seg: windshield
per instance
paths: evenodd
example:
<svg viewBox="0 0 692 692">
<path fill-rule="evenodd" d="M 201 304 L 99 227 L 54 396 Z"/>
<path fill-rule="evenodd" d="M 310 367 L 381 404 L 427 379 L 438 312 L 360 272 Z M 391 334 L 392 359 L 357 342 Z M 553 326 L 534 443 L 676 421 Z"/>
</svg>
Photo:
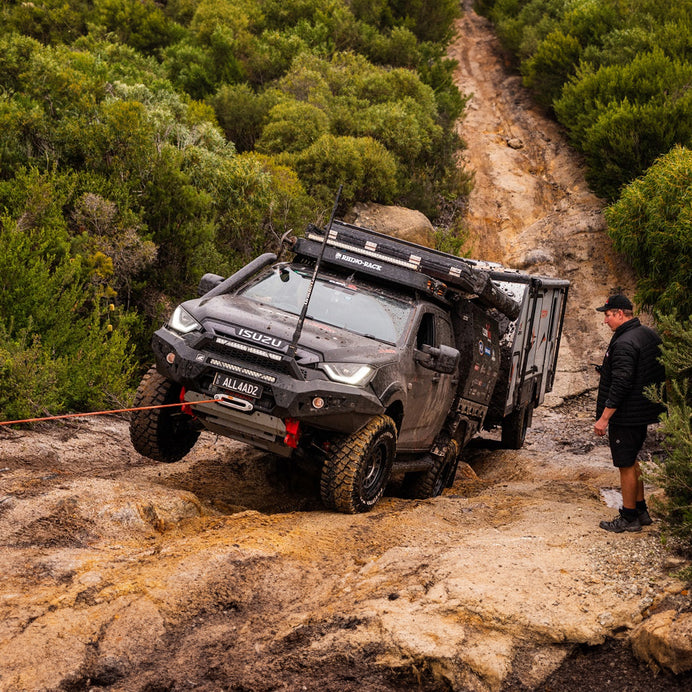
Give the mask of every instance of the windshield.
<svg viewBox="0 0 692 692">
<path fill-rule="evenodd" d="M 410 303 L 391 296 L 371 286 L 356 285 L 340 279 L 320 277 L 316 281 L 307 311 L 308 318 L 350 331 L 364 336 L 395 344 L 403 333 L 413 308 Z M 313 273 L 285 266 L 261 277 L 249 286 L 240 290 L 239 294 L 256 301 L 296 315 L 301 313 Z"/>
</svg>

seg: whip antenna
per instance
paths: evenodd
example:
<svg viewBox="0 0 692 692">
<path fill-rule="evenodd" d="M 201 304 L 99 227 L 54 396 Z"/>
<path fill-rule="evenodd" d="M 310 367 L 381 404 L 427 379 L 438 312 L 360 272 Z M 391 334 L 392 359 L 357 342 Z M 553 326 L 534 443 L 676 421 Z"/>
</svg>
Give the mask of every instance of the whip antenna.
<svg viewBox="0 0 692 692">
<path fill-rule="evenodd" d="M 306 294 L 305 299 L 296 327 L 292 340 L 287 352 L 287 357 L 292 360 L 294 359 L 298 342 L 303 326 L 312 294 L 327 242 L 330 233 L 342 192 L 343 184 L 339 186 L 327 228 L 326 228 L 319 255 L 316 261 L 311 280 Z"/>
</svg>

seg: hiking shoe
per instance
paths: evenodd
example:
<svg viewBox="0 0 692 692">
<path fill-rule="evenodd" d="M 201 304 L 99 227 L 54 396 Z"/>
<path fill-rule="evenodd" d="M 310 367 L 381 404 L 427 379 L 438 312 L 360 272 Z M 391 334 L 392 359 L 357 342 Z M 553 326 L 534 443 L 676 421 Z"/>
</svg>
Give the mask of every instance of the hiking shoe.
<svg viewBox="0 0 692 692">
<path fill-rule="evenodd" d="M 611 521 L 601 521 L 599 525 L 604 530 L 617 533 L 628 532 L 636 532 L 641 531 L 642 526 L 638 517 L 630 521 L 621 515 L 619 515 Z"/>
<path fill-rule="evenodd" d="M 647 526 L 652 525 L 653 521 L 647 509 L 645 509 L 638 513 L 639 522 L 641 526 Z"/>
</svg>

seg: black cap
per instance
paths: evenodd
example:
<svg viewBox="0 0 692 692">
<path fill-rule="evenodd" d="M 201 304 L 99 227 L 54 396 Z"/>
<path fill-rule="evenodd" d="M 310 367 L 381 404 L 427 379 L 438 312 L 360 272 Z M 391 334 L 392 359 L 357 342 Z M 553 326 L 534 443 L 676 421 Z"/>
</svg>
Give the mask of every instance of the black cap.
<svg viewBox="0 0 692 692">
<path fill-rule="evenodd" d="M 604 312 L 608 310 L 632 310 L 633 306 L 630 300 L 625 296 L 621 294 L 616 294 L 608 298 L 603 306 L 595 308 L 597 311 Z"/>
</svg>

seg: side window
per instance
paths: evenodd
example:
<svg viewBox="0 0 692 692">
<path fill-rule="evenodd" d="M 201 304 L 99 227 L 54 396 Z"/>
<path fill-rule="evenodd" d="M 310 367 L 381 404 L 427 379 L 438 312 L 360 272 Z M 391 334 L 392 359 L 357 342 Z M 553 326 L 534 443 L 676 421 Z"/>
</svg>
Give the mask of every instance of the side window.
<svg viewBox="0 0 692 692">
<path fill-rule="evenodd" d="M 440 316 L 438 316 L 436 320 L 436 331 L 437 341 L 436 346 L 444 345 L 454 347 L 455 343 L 452 334 L 451 324 L 445 319 Z"/>
<path fill-rule="evenodd" d="M 416 346 L 418 350 L 421 350 L 423 345 L 435 346 L 435 317 L 433 313 L 425 313 L 422 318 L 417 334 L 416 341 Z"/>
</svg>

